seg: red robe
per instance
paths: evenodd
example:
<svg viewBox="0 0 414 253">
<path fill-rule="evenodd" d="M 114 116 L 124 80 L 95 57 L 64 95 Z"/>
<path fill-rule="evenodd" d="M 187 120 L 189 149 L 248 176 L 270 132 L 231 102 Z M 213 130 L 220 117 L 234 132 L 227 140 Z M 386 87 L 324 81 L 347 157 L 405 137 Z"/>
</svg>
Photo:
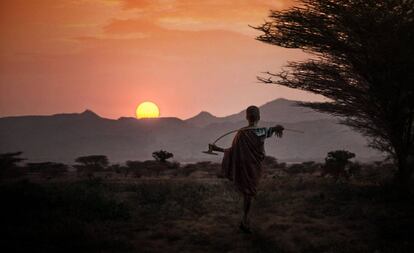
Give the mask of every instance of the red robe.
<svg viewBox="0 0 414 253">
<path fill-rule="evenodd" d="M 236 189 L 245 195 L 255 196 L 257 192 L 257 187 L 262 174 L 261 162 L 262 162 L 265 156 L 264 145 L 264 139 L 256 135 L 252 129 L 243 129 L 238 131 L 233 141 L 232 146 L 224 151 L 224 155 L 222 163 L 222 170 L 225 177 L 234 182 Z"/>
</svg>

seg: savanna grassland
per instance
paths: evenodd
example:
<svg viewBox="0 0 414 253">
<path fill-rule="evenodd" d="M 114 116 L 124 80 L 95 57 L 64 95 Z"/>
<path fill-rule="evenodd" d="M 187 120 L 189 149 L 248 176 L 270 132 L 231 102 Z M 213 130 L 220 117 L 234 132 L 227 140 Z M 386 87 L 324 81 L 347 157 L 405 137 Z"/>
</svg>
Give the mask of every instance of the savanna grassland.
<svg viewBox="0 0 414 253">
<path fill-rule="evenodd" d="M 391 180 L 392 168 L 379 163 L 363 166 L 360 172 L 349 179 L 336 179 L 330 176 L 321 177 L 320 169 L 313 163 L 290 166 L 270 162 L 265 165 L 265 171 L 258 194 L 253 203 L 251 215 L 253 234 L 243 234 L 238 229 L 241 213 L 242 198 L 234 191 L 231 182 L 219 177 L 219 165 L 206 162 L 186 165 L 151 161 L 140 163 L 140 167 L 130 172 L 118 167 L 88 174 L 71 171 L 58 175 L 44 175 L 39 172 L 29 172 L 3 179 L 0 185 L 2 230 L 1 243 L 4 252 L 412 252 L 414 245 L 412 238 L 414 230 L 414 201 L 412 192 L 401 195 Z"/>
</svg>

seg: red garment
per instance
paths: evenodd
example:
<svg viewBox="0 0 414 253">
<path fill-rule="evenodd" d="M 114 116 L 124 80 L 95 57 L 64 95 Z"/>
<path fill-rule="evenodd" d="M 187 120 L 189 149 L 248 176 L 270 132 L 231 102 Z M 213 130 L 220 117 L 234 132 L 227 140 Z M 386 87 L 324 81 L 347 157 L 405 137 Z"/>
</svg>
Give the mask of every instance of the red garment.
<svg viewBox="0 0 414 253">
<path fill-rule="evenodd" d="M 230 148 L 225 149 L 222 164 L 222 170 L 225 177 L 234 182 L 237 190 L 246 195 L 255 196 L 257 192 L 257 188 L 262 172 L 261 163 L 265 157 L 264 142 L 264 138 L 259 137 L 252 129 L 240 129 L 237 133 Z"/>
</svg>

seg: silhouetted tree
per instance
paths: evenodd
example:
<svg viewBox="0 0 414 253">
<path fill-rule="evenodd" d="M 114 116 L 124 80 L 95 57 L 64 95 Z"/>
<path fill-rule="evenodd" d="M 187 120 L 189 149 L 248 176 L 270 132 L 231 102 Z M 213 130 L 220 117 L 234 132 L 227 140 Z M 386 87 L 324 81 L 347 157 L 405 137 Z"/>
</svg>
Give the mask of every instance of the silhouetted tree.
<svg viewBox="0 0 414 253">
<path fill-rule="evenodd" d="M 355 154 L 351 152 L 344 150 L 338 150 L 334 151 L 328 152 L 323 168 L 322 176 L 329 174 L 333 176 L 337 179 L 341 176 L 347 178 L 351 175 L 346 169 L 347 166 L 353 164 L 349 160 L 355 157 Z"/>
<path fill-rule="evenodd" d="M 369 138 L 371 146 L 390 155 L 397 165 L 400 182 L 406 185 L 414 167 L 408 164 L 413 154 L 414 86 L 414 0 L 300 0 L 298 6 L 284 11 L 271 11 L 268 21 L 256 28 L 264 33 L 256 38 L 263 42 L 287 48 L 301 49 L 315 57 L 306 61 L 289 63 L 286 70 L 279 73 L 266 72 L 265 76 L 257 78 L 264 83 L 273 83 L 322 95 L 329 99 L 327 102 L 315 103 L 301 103 L 301 105 L 342 117 L 342 123 L 352 127 Z"/>
<path fill-rule="evenodd" d="M 340 166 L 344 166 L 349 163 L 349 160 L 355 157 L 355 154 L 351 152 L 344 150 L 338 150 L 334 151 L 328 152 L 327 156 L 325 159 L 325 163 L 332 164 Z"/>
<path fill-rule="evenodd" d="M 89 156 L 84 156 L 76 158 L 75 162 L 79 164 L 74 165 L 78 172 L 85 173 L 90 178 L 94 177 L 94 172 L 101 171 L 107 168 L 109 164 L 109 162 L 108 158 L 104 155 L 93 155 Z"/>
<path fill-rule="evenodd" d="M 173 154 L 169 152 L 162 150 L 158 151 L 156 151 L 152 153 L 153 158 L 158 161 L 162 162 L 166 162 L 166 160 L 173 157 Z"/>
</svg>

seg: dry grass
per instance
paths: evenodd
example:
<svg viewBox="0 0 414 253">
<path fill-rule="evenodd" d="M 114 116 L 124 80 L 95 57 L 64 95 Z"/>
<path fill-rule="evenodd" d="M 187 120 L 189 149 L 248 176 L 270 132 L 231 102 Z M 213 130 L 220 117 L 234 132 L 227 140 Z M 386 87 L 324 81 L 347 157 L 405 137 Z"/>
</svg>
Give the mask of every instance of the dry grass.
<svg viewBox="0 0 414 253">
<path fill-rule="evenodd" d="M 324 178 L 308 174 L 289 174 L 270 171 L 262 181 L 259 192 L 252 205 L 252 221 L 254 233 L 250 235 L 240 233 L 237 226 L 241 215 L 241 198 L 234 190 L 230 182 L 215 177 L 216 164 L 198 164 L 179 168 L 175 174 L 166 171 L 160 173 L 160 177 L 132 177 L 115 176 L 90 184 L 77 181 L 76 176 L 69 182 L 30 184 L 29 189 L 41 200 L 46 198 L 57 211 L 53 211 L 30 202 L 23 205 L 10 205 L 7 201 L 12 202 L 22 197 L 21 192 L 27 192 L 21 184 L 8 184 L 0 186 L 10 194 L 4 203 L 8 212 L 1 215 L 9 221 L 6 233 L 13 233 L 16 245 L 19 234 L 31 242 L 30 252 L 49 252 L 63 246 L 69 240 L 66 236 L 78 237 L 77 251 L 100 252 L 310 252 L 411 252 L 414 248 L 410 235 L 414 233 L 414 206 L 413 195 L 401 199 L 392 185 L 373 182 L 362 176 L 349 182 L 336 182 L 330 178 Z M 34 224 L 43 217 L 56 217 L 42 220 L 55 228 L 59 223 L 64 233 L 54 228 L 54 235 Z M 13 227 L 12 221 L 18 221 L 32 230 L 25 234 L 26 229 Z M 205 172 L 206 178 L 191 177 L 198 167 Z M 20 212 L 23 207 L 30 211 L 26 214 Z M 2 244 L 13 248 L 9 241 Z M 42 236 L 34 236 L 36 229 Z M 51 200 L 43 195 L 54 196 Z M 55 199 L 64 199 L 63 204 Z M 53 247 L 46 247 L 48 241 Z M 67 225 L 71 230 L 63 230 Z M 76 215 L 68 210 L 77 211 Z M 17 215 L 11 219 L 7 216 Z M 75 207 L 68 209 L 68 205 Z M 79 198 L 85 195 L 90 197 Z"/>
</svg>

